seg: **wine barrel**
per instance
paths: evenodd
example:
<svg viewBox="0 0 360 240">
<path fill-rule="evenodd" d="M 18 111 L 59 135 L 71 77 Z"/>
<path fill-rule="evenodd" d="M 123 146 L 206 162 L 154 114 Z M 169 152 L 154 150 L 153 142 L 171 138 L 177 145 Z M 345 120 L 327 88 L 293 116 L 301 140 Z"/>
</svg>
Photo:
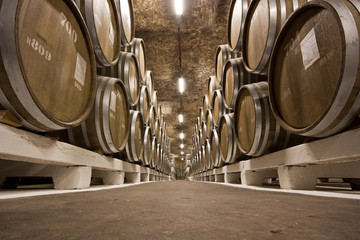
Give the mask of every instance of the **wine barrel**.
<svg viewBox="0 0 360 240">
<path fill-rule="evenodd" d="M 205 122 L 206 121 L 202 122 L 201 130 L 202 134 L 201 136 L 202 140 L 202 144 L 203 144 L 205 145 L 207 137 L 207 126 Z"/>
<path fill-rule="evenodd" d="M 208 79 L 208 100 L 211 100 L 212 98 L 213 92 L 218 89 L 216 85 L 216 81 L 215 76 L 210 76 Z"/>
<path fill-rule="evenodd" d="M 158 113 L 158 100 L 157 91 L 153 91 L 152 100 L 152 104 L 155 108 L 155 114 L 157 117 Z"/>
<path fill-rule="evenodd" d="M 229 44 L 231 50 L 237 52 L 241 51 L 241 45 L 243 30 L 244 22 L 251 0 L 232 0 L 230 7 L 228 22 L 227 28 L 228 32 L 227 34 L 228 38 L 228 46 Z"/>
<path fill-rule="evenodd" d="M 134 38 L 135 34 L 135 26 L 133 8 L 132 4 L 132 0 L 115 0 L 117 7 L 118 12 L 120 21 L 121 37 L 121 41 L 124 46 L 126 46 L 130 45 Z"/>
<path fill-rule="evenodd" d="M 208 111 L 206 110 L 210 108 L 211 108 L 210 101 L 210 99 L 209 99 L 207 94 L 206 93 L 203 97 L 202 106 L 204 112 Z"/>
<path fill-rule="evenodd" d="M 301 5 L 308 1 L 306 0 L 293 0 L 281 1 L 259 0 L 252 0 L 252 1 L 248 9 L 244 24 L 242 36 L 242 53 L 245 67 L 250 72 L 261 74 L 267 74 L 268 65 L 271 52 L 273 48 L 275 40 L 279 33 L 282 26 L 291 13 L 297 9 Z"/>
<path fill-rule="evenodd" d="M 143 39 L 139 38 L 134 38 L 130 46 L 126 46 L 125 49 L 128 52 L 130 52 L 134 54 L 137 58 L 138 66 L 140 73 L 140 79 L 142 83 L 145 83 L 147 77 L 146 64 L 146 58 L 145 45 Z"/>
<path fill-rule="evenodd" d="M 214 90 L 213 98 L 211 102 L 213 117 L 213 122 L 215 127 L 217 127 L 219 124 L 221 117 L 225 112 L 225 107 L 222 92 L 222 90 L 216 90 L 215 92 Z"/>
<path fill-rule="evenodd" d="M 225 164 L 224 163 L 221 158 L 220 151 L 220 143 L 218 133 L 216 129 L 213 129 L 211 132 L 210 142 L 211 146 L 211 159 L 212 165 L 216 168 L 221 167 Z"/>
<path fill-rule="evenodd" d="M 150 127 L 145 127 L 144 135 L 143 140 L 144 140 L 143 144 L 144 148 L 143 155 L 144 165 L 149 166 L 150 166 L 152 159 L 152 155 L 153 155 L 152 151 L 153 147 L 152 142 L 153 137 L 152 134 Z"/>
<path fill-rule="evenodd" d="M 270 102 L 275 117 L 285 129 L 296 134 L 314 137 L 326 137 L 337 133 L 347 127 L 359 113 L 360 107 L 360 80 L 359 59 L 360 53 L 359 49 L 360 29 L 359 1 L 338 1 L 324 0 L 322 1 L 311 1 L 301 7 L 290 17 L 279 35 L 274 47 L 270 62 L 269 77 L 269 88 Z"/>
<path fill-rule="evenodd" d="M 213 120 L 212 111 L 211 109 L 208 109 L 205 115 L 205 121 L 207 132 L 206 131 L 206 136 L 209 140 L 210 138 L 211 133 L 214 128 L 214 124 Z"/>
<path fill-rule="evenodd" d="M 121 43 L 120 45 L 121 35 L 119 21 L 119 17 L 117 12 L 117 8 L 114 0 L 89 0 L 85 1 L 81 0 L 75 0 L 75 1 L 81 12 L 84 18 L 89 31 L 94 48 L 96 57 L 98 64 L 102 66 L 108 66 L 115 65 L 118 61 L 120 53 Z"/>
<path fill-rule="evenodd" d="M 134 54 L 130 53 L 122 52 L 121 51 L 118 63 L 116 66 L 98 68 L 98 73 L 101 75 L 119 78 L 124 82 L 127 92 L 129 103 L 132 107 L 136 106 L 139 100 L 140 92 L 140 75 L 138 66 L 137 59 Z"/>
<path fill-rule="evenodd" d="M 146 84 L 149 94 L 149 95 L 151 98 L 151 104 L 153 104 L 152 97 L 153 97 L 154 89 L 154 81 L 152 77 L 152 72 L 148 70 L 147 72 L 146 70 L 145 86 Z"/>
<path fill-rule="evenodd" d="M 154 106 L 150 106 L 149 115 L 149 120 L 148 125 L 151 129 L 154 136 L 155 135 L 156 121 L 155 107 Z"/>
<path fill-rule="evenodd" d="M 67 0 L 54 4 L 48 0 L 24 1 L 2 1 L 0 6 L 0 74 L 1 78 L 0 85 L 0 103 L 3 108 L 11 111 L 21 122 L 24 127 L 36 131 L 48 131 L 59 130 L 78 125 L 88 116 L 94 103 L 96 88 L 96 64 L 93 46 L 85 23 L 74 2 Z M 42 16 L 47 16 L 46 22 Z"/>
<path fill-rule="evenodd" d="M 237 161 L 237 160 L 244 159 L 244 155 L 240 153 L 240 152 L 237 146 L 237 140 L 233 124 L 233 113 L 229 114 L 224 114 L 221 118 L 219 126 L 220 148 L 220 153 L 222 160 L 226 163 L 233 163 Z"/>
<path fill-rule="evenodd" d="M 156 119 L 155 124 L 155 128 L 154 132 L 155 130 L 154 134 L 158 141 L 160 141 L 160 137 L 161 129 L 160 130 L 161 126 L 160 121 L 159 119 Z"/>
<path fill-rule="evenodd" d="M 215 67 L 215 71 L 216 79 L 215 77 L 216 82 L 216 86 L 222 85 L 221 84 L 222 80 L 222 76 L 223 70 L 224 65 L 228 59 L 234 58 L 237 56 L 236 53 L 232 52 L 230 48 L 227 44 L 223 45 L 219 45 L 216 52 Z"/>
<path fill-rule="evenodd" d="M 258 74 L 253 74 L 248 72 L 244 67 L 242 58 L 236 58 L 234 59 L 229 59 L 224 66 L 222 86 L 222 90 L 224 97 L 224 104 L 226 108 L 230 109 L 234 109 L 237 94 L 241 86 L 248 84 L 257 82 L 262 81 L 266 81 L 267 79 L 266 77 Z"/>
<path fill-rule="evenodd" d="M 107 154 L 116 153 L 123 150 L 128 140 L 130 116 L 125 87 L 120 79 L 98 76 L 98 85 L 94 107 L 88 118 L 80 124 L 82 125 L 67 130 L 69 139 L 72 144 L 78 146 L 92 150 L 99 151 Z"/>
<path fill-rule="evenodd" d="M 155 169 L 157 164 L 157 141 L 156 137 L 153 137 L 152 142 L 152 154 L 150 167 L 153 169 Z"/>
<path fill-rule="evenodd" d="M 144 121 L 144 124 L 147 125 L 149 124 L 150 114 L 150 98 L 148 94 L 148 91 L 146 86 L 142 86 L 141 89 L 140 93 L 140 97 L 139 101 L 137 105 L 137 110 L 140 111 Z"/>
<path fill-rule="evenodd" d="M 273 116 L 269 103 L 268 94 L 268 82 L 260 82 L 258 83 L 244 85 L 240 90 L 236 102 L 236 106 L 234 114 L 235 133 L 238 139 L 237 143 L 241 152 L 249 156 L 260 156 L 271 151 L 282 149 L 290 145 L 291 141 L 294 144 L 298 138 L 301 144 L 301 137 L 295 136 L 284 130 L 280 126 Z"/>
<path fill-rule="evenodd" d="M 163 151 L 159 143 L 157 146 L 157 156 L 156 165 L 155 169 L 159 171 L 161 166 L 162 151 Z"/>
<path fill-rule="evenodd" d="M 203 107 L 200 107 L 199 110 L 199 117 L 201 122 L 203 122 L 205 119 L 204 110 L 203 112 Z"/>
<path fill-rule="evenodd" d="M 205 172 L 207 169 L 207 162 L 205 158 L 205 147 L 203 144 L 200 149 L 200 152 L 199 153 L 201 156 L 200 160 L 201 164 L 201 172 Z"/>
<path fill-rule="evenodd" d="M 211 160 L 211 147 L 210 140 L 208 139 L 206 139 L 204 147 L 205 147 L 205 154 L 204 158 L 205 156 L 206 168 L 207 170 L 211 170 L 215 167 L 214 166 Z"/>
<path fill-rule="evenodd" d="M 126 150 L 127 160 L 132 163 L 137 163 L 137 162 L 141 163 L 143 160 L 143 154 L 144 148 L 143 144 L 144 140 L 143 141 L 144 133 L 144 123 L 141 115 L 139 111 L 130 110 L 130 132 L 127 144 L 126 145 Z"/>
</svg>

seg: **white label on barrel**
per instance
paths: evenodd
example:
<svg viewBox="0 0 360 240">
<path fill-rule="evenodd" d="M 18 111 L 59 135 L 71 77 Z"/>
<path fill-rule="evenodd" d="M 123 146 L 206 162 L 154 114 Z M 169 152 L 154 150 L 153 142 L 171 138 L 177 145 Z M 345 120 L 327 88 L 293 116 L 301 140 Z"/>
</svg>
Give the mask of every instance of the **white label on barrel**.
<svg viewBox="0 0 360 240">
<path fill-rule="evenodd" d="M 77 82 L 81 84 L 82 87 L 84 87 L 85 81 L 86 72 L 87 64 L 83 57 L 78 53 L 77 52 L 77 57 L 75 71 L 74 77 Z"/>
<path fill-rule="evenodd" d="M 113 47 L 114 41 L 114 31 L 112 23 L 110 22 L 109 36 L 109 40 L 110 40 L 111 47 Z"/>
<path fill-rule="evenodd" d="M 316 39 L 314 27 L 312 29 L 305 37 L 301 42 L 300 45 L 303 61 L 303 63 L 306 71 L 313 63 L 315 63 L 320 57 L 319 51 Z"/>
</svg>

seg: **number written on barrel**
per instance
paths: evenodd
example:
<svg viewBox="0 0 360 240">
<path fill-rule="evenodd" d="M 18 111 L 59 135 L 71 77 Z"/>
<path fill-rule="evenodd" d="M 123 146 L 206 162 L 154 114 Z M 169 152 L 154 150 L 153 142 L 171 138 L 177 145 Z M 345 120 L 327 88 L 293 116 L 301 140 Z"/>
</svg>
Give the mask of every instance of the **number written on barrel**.
<svg viewBox="0 0 360 240">
<path fill-rule="evenodd" d="M 26 42 L 29 46 L 30 46 L 42 56 L 44 56 L 47 61 L 51 61 L 51 53 L 42 46 L 35 38 L 31 38 L 27 37 Z"/>
<path fill-rule="evenodd" d="M 74 43 L 78 42 L 77 41 L 77 34 L 75 30 L 73 28 L 71 24 L 68 20 L 63 12 L 61 12 L 62 20 L 61 19 L 61 24 L 65 29 L 69 36 L 71 36 Z"/>
</svg>

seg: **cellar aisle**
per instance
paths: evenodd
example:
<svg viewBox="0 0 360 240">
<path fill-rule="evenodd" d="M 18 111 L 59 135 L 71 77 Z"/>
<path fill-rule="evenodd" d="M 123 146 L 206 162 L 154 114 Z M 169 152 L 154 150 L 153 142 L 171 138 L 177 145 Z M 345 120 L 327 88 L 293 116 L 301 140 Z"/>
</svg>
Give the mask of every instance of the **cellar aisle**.
<svg viewBox="0 0 360 240">
<path fill-rule="evenodd" d="M 179 181 L 159 182 L 109 190 L 42 196 L 4 200 L 0 200 L 0 239 L 359 239 L 360 233 L 360 200 L 322 197 L 234 188 L 230 186 L 197 182 Z"/>
</svg>

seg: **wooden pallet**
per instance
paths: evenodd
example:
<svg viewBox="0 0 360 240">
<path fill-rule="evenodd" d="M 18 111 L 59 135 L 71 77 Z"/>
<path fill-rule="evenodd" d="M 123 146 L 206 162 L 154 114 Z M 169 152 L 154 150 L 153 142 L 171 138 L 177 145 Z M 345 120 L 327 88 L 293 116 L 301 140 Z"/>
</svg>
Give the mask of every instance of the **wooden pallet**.
<svg viewBox="0 0 360 240">
<path fill-rule="evenodd" d="M 284 189 L 315 189 L 316 183 L 318 178 L 360 178 L 360 129 L 356 129 L 330 137 L 300 145 L 260 157 L 236 163 L 191 176 L 190 179 L 200 181 L 209 181 L 231 183 L 240 183 L 245 185 L 256 186 L 261 186 L 266 178 L 279 178 L 280 187 Z"/>
<path fill-rule="evenodd" d="M 26 177 L 31 176 L 52 177 L 55 189 L 75 189 L 86 188 L 90 186 L 91 177 L 102 178 L 105 185 L 123 184 L 125 178 L 127 182 L 136 183 L 143 181 L 155 181 L 170 180 L 171 178 L 167 175 L 146 167 L 130 163 L 117 159 L 109 157 L 78 147 L 39 135 L 9 126 L 0 123 L 0 160 L 0 184 L 8 177 Z"/>
</svg>

